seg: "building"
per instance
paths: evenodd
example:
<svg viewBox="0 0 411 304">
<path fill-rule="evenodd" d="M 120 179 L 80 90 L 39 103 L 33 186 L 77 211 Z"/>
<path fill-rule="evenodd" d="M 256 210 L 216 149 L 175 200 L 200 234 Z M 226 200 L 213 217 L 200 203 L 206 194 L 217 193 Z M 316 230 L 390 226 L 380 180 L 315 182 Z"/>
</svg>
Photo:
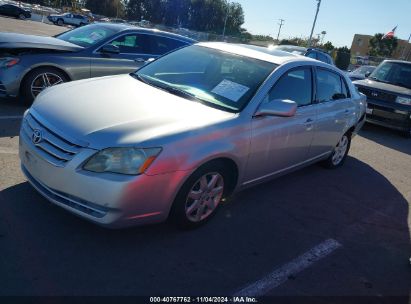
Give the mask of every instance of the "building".
<svg viewBox="0 0 411 304">
<path fill-rule="evenodd" d="M 359 56 L 363 57 L 368 56 L 368 53 L 370 41 L 373 36 L 369 35 L 355 34 L 352 44 L 351 49 L 351 56 Z M 411 61 L 411 45 L 408 41 L 399 39 L 398 42 L 398 46 L 392 55 L 392 59 L 400 59 L 404 60 Z"/>
</svg>

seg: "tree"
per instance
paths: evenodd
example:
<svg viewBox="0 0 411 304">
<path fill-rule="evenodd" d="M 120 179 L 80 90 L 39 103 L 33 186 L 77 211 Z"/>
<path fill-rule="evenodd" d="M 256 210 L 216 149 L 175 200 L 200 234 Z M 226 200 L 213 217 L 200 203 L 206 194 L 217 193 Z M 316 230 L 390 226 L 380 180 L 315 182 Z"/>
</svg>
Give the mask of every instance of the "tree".
<svg viewBox="0 0 411 304">
<path fill-rule="evenodd" d="M 350 63 L 351 55 L 351 51 L 350 51 L 347 46 L 339 48 L 337 50 L 335 63 L 338 68 L 342 70 L 346 70 L 348 67 Z"/>
<path fill-rule="evenodd" d="M 322 48 L 328 52 L 329 52 L 333 51 L 335 47 L 334 48 L 333 44 L 329 41 L 323 45 Z"/>
<path fill-rule="evenodd" d="M 369 48 L 369 56 L 384 57 L 391 57 L 398 45 L 398 38 L 396 37 L 383 39 L 384 35 L 384 34 L 380 33 L 376 33 L 372 39 L 371 37 Z"/>
<path fill-rule="evenodd" d="M 125 9 L 123 1 L 119 0 L 87 0 L 85 5 L 87 9 L 88 9 L 93 13 L 94 13 L 110 17 L 122 17 L 124 14 Z"/>
</svg>

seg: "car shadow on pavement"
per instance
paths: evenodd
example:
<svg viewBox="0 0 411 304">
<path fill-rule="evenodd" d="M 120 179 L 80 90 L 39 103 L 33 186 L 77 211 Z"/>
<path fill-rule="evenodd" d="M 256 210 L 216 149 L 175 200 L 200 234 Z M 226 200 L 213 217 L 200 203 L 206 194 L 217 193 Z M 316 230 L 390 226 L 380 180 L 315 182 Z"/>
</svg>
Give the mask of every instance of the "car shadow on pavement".
<svg viewBox="0 0 411 304">
<path fill-rule="evenodd" d="M 392 149 L 397 150 L 397 151 L 411 155 L 411 139 L 405 138 L 399 131 L 393 130 L 379 126 L 366 123 L 360 132 L 360 136 Z"/>
<path fill-rule="evenodd" d="M 363 296 L 394 295 L 409 296 L 411 276 L 408 259 L 411 253 L 408 219 L 409 203 L 397 189 L 382 175 L 366 164 L 354 158 L 349 158 L 344 167 L 337 170 L 325 170 L 316 165 L 267 183 L 240 192 L 223 205 L 215 217 L 206 225 L 192 231 L 180 231 L 168 223 L 122 230 L 108 230 L 89 223 L 47 202 L 26 182 L 0 191 L 0 269 L 3 279 L 0 295 L 179 295 L 231 295 L 233 291 L 264 276 L 327 239 L 335 239 L 343 245 L 335 253 L 295 276 L 273 291 L 273 295 L 304 296 Z M 399 297 L 395 302 L 402 303 Z"/>
</svg>

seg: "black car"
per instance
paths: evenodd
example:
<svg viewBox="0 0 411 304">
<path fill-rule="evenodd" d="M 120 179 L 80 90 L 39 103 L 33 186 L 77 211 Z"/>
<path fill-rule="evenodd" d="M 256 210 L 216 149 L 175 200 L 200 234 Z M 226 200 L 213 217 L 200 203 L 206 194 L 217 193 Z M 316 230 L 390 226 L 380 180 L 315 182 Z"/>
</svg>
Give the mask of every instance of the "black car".
<svg viewBox="0 0 411 304">
<path fill-rule="evenodd" d="M 411 62 L 392 60 L 386 60 L 377 67 L 377 68 L 367 79 L 353 82 L 361 93 L 366 94 L 368 103 L 367 114 L 367 121 L 371 123 L 402 131 L 407 137 L 411 137 Z"/>
<path fill-rule="evenodd" d="M 2 15 L 14 17 L 24 20 L 27 18 L 31 18 L 31 12 L 27 10 L 21 8 L 17 6 L 9 4 L 3 4 L 5 5 L 0 5 L 0 15 Z"/>
</svg>

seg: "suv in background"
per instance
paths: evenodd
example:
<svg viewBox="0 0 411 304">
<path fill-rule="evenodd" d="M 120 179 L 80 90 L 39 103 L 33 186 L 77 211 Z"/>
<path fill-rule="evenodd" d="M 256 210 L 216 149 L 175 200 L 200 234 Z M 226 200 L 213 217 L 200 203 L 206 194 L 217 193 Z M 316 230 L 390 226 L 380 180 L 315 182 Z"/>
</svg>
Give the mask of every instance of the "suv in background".
<svg viewBox="0 0 411 304">
<path fill-rule="evenodd" d="M 367 121 L 371 123 L 402 131 L 407 137 L 411 137 L 411 62 L 392 60 L 386 60 L 377 67 L 377 69 L 366 79 L 353 82 L 361 93 L 366 94 L 368 103 L 367 112 Z"/>
<path fill-rule="evenodd" d="M 90 23 L 88 17 L 82 15 L 70 13 L 64 13 L 66 14 L 56 15 L 49 15 L 48 18 L 49 21 L 57 25 L 61 26 L 65 24 L 67 25 L 80 26 L 86 25 Z"/>
</svg>

